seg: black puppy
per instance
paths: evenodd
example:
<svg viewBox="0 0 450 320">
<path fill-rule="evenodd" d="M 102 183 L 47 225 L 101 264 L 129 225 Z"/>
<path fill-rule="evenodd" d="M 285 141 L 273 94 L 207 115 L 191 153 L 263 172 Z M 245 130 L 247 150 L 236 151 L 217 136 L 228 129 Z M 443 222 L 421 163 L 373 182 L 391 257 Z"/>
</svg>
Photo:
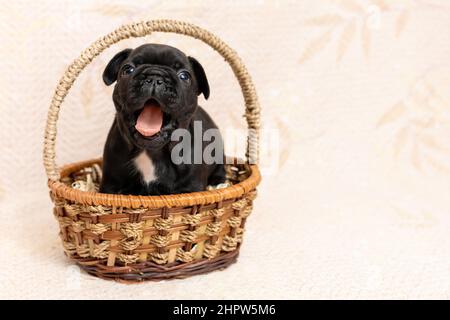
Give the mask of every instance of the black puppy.
<svg viewBox="0 0 450 320">
<path fill-rule="evenodd" d="M 190 160 L 177 164 L 171 159 L 172 151 L 178 142 L 170 140 L 175 129 L 185 129 L 193 136 L 190 145 L 194 151 L 194 143 L 198 137 L 194 137 L 194 131 L 197 136 L 209 129 L 217 129 L 216 125 L 206 112 L 198 104 L 198 95 L 203 94 L 206 100 L 209 96 L 209 85 L 203 68 L 197 60 L 170 46 L 155 44 L 147 44 L 134 49 L 126 49 L 115 55 L 104 70 L 103 80 L 107 86 L 117 81 L 113 94 L 113 99 L 117 112 L 105 145 L 103 157 L 103 176 L 99 192 L 141 195 L 153 195 L 192 192 L 205 190 L 207 185 L 215 185 L 225 181 L 223 146 L 222 139 L 219 134 L 214 142 L 221 146 L 221 161 L 210 164 L 205 163 L 203 159 L 194 163 L 194 152 L 182 155 Z M 201 132 L 194 130 L 194 121 L 201 121 Z M 201 138 L 201 152 L 206 145 Z"/>
</svg>

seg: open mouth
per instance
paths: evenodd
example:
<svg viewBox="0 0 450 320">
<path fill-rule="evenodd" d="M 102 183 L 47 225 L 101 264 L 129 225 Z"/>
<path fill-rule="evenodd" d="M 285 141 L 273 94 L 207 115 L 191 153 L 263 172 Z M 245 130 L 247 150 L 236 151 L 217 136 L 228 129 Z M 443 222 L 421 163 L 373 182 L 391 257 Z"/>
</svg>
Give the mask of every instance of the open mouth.
<svg viewBox="0 0 450 320">
<path fill-rule="evenodd" d="M 156 99 L 152 98 L 145 102 L 143 108 L 135 112 L 136 122 L 135 129 L 145 138 L 155 137 L 160 133 L 162 129 L 170 123 L 170 115 L 162 111 L 161 105 Z"/>
</svg>

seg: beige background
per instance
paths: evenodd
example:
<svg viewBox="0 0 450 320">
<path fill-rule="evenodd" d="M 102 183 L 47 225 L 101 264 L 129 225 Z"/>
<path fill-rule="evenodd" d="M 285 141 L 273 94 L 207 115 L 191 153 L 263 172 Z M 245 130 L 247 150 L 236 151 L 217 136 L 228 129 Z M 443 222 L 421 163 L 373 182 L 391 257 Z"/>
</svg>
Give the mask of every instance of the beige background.
<svg viewBox="0 0 450 320">
<path fill-rule="evenodd" d="M 450 298 L 450 292 L 450 89 L 450 1 L 442 0 L 189 1 L 2 1 L 0 8 L 0 111 L 0 264 L 0 298 L 277 298 Z M 124 23 L 154 18 L 173 18 L 193 22 L 215 33 L 237 50 L 254 78 L 263 110 L 265 132 L 274 139 L 262 146 L 264 179 L 247 231 L 239 262 L 227 270 L 185 280 L 128 286 L 96 279 L 79 272 L 63 255 L 51 209 L 41 158 L 43 131 L 47 108 L 57 82 L 67 65 L 94 40 Z M 113 115 L 112 90 L 101 83 L 102 69 L 113 54 L 122 48 L 136 46 L 147 41 L 172 44 L 197 58 L 205 68 L 211 85 L 211 99 L 200 102 L 224 129 L 243 129 L 242 98 L 229 68 L 217 54 L 200 42 L 173 35 L 155 34 L 145 39 L 125 41 L 106 51 L 86 69 L 63 105 L 57 147 L 59 164 L 99 156 Z"/>
</svg>

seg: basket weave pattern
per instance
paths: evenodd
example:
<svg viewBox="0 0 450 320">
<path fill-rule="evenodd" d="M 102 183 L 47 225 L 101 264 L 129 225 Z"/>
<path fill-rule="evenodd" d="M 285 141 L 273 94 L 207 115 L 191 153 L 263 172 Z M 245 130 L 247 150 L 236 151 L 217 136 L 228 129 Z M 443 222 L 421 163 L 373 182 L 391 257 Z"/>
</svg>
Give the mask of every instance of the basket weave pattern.
<svg viewBox="0 0 450 320">
<path fill-rule="evenodd" d="M 180 207 L 144 208 L 137 208 L 84 204 L 57 196 L 53 190 L 50 194 L 55 205 L 54 214 L 60 226 L 60 233 L 65 253 L 88 272 L 100 277 L 136 281 L 149 279 L 156 280 L 185 277 L 194 274 L 202 273 L 227 266 L 236 260 L 239 247 L 242 241 L 246 219 L 250 215 L 257 190 L 253 189 L 239 197 L 207 204 Z M 227 166 L 228 172 L 234 172 L 235 176 L 228 178 L 237 185 L 253 180 L 254 174 L 249 177 L 250 169 L 249 165 L 239 165 Z M 94 160 L 87 162 L 67 166 L 62 169 L 62 181 L 80 170 L 100 161 Z"/>
<path fill-rule="evenodd" d="M 82 53 L 68 68 L 59 83 L 49 109 L 44 144 L 44 164 L 49 180 L 50 196 L 55 205 L 54 212 L 60 227 L 60 234 L 66 254 L 90 274 L 103 278 L 125 281 L 159 280 L 185 277 L 224 268 L 236 261 L 243 236 L 246 219 L 251 212 L 256 194 L 256 188 L 261 178 L 256 163 L 258 159 L 259 105 L 251 78 L 242 62 L 235 52 L 216 36 L 203 29 L 187 23 L 168 20 L 156 20 L 123 26 L 97 41 Z M 101 164 L 101 160 L 92 160 L 75 163 L 58 169 L 55 159 L 56 125 L 61 104 L 80 72 L 102 51 L 116 42 L 131 37 L 144 36 L 154 31 L 179 33 L 202 40 L 221 54 L 230 65 L 241 86 L 246 106 L 245 114 L 248 126 L 246 163 L 235 162 L 225 166 L 232 185 L 226 188 L 192 193 L 158 196 L 138 196 L 105 194 L 75 189 L 66 181 L 94 164 Z"/>
</svg>

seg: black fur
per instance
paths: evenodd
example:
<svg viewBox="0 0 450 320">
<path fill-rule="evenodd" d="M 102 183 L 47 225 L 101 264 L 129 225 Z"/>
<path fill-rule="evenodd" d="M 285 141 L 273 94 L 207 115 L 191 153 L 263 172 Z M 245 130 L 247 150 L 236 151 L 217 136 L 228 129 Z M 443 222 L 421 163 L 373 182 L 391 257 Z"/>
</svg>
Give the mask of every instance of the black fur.
<svg viewBox="0 0 450 320">
<path fill-rule="evenodd" d="M 171 159 L 171 152 L 176 143 L 170 140 L 172 132 L 178 128 L 184 128 L 190 131 L 194 142 L 193 121 L 202 121 L 202 131 L 217 127 L 211 118 L 198 104 L 198 95 L 203 94 L 205 98 L 209 97 L 209 85 L 203 68 L 197 60 L 170 46 L 154 44 L 147 44 L 134 49 L 126 49 L 116 54 L 108 64 L 103 74 L 103 80 L 107 86 L 117 81 L 113 94 L 113 99 L 117 112 L 105 145 L 103 157 L 103 177 L 99 192 L 141 195 L 151 195 L 181 193 L 205 190 L 207 185 L 222 183 L 225 179 L 225 172 L 223 162 L 219 164 L 174 164 Z M 164 114 L 165 121 L 159 135 L 144 138 L 135 128 L 137 117 L 148 99 L 154 99 L 159 103 Z M 143 181 L 140 174 L 134 167 L 134 159 L 142 152 L 146 152 L 154 164 L 156 179 L 148 184 Z M 182 80 L 177 76 L 182 69 L 191 74 L 191 78 L 188 82 Z M 123 69 L 132 66 L 135 70 L 128 75 Z M 203 141 L 203 149 L 207 145 Z"/>
</svg>

